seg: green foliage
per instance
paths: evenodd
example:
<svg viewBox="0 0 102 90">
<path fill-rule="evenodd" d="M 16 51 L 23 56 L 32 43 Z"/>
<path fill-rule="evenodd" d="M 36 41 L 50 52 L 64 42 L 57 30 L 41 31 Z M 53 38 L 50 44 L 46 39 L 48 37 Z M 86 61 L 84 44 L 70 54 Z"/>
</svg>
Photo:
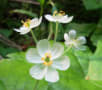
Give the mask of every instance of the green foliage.
<svg viewBox="0 0 102 90">
<path fill-rule="evenodd" d="M 94 31 L 93 36 L 92 34 L 91 40 L 92 40 L 94 45 L 97 45 L 97 42 L 100 40 L 102 40 L 102 18 L 101 18 L 98 23 L 95 30 Z"/>
<path fill-rule="evenodd" d="M 27 15 L 31 17 L 35 17 L 38 16 L 34 13 L 33 12 L 22 9 L 16 9 L 10 12 L 13 13 L 18 13 Z"/>
<path fill-rule="evenodd" d="M 72 23 L 68 24 L 66 28 L 66 32 L 67 32 L 72 29 L 76 30 L 77 31 L 77 35 L 80 36 L 80 35 L 83 36 L 89 36 L 90 33 L 96 29 L 96 24 L 94 23 L 88 23 L 90 24 L 86 23 L 82 24 L 78 23 Z"/>
<path fill-rule="evenodd" d="M 12 33 L 13 31 L 12 30 L 4 29 L 0 29 L 0 34 L 4 35 L 5 37 L 9 37 Z"/>
<path fill-rule="evenodd" d="M 84 6 L 85 4 L 86 9 L 91 10 L 102 8 L 102 1 L 100 0 L 83 0 Z"/>
<path fill-rule="evenodd" d="M 32 64 L 31 64 L 27 62 L 26 63 L 25 54 L 23 53 L 14 53 L 16 54 L 9 55 L 7 55 L 11 58 L 3 60 L 0 62 L 0 72 L 3 72 L 1 73 L 0 74 L 0 79 L 4 84 L 6 89 L 7 90 L 33 90 L 35 83 L 36 80 L 32 79 L 30 75 L 29 74 L 29 70 L 32 66 Z M 46 88 L 47 83 L 42 81 L 41 82 L 38 87 L 38 90 L 42 90 L 43 87 L 43 90 L 46 90 L 47 86 Z M 3 89 L 1 90 L 5 90 L 5 89 Z M 0 88 L 2 88 L 1 86 Z"/>
<path fill-rule="evenodd" d="M 101 54 L 102 50 L 102 41 L 99 41 L 98 43 L 96 53 L 95 51 L 94 56 L 93 54 L 90 58 L 89 66 L 88 73 L 87 77 L 88 76 L 90 80 L 102 80 L 102 71 L 101 73 L 102 69 L 102 52 Z"/>
<path fill-rule="evenodd" d="M 0 0 L 0 20 L 3 16 L 3 14 L 7 7 L 8 0 Z"/>
</svg>

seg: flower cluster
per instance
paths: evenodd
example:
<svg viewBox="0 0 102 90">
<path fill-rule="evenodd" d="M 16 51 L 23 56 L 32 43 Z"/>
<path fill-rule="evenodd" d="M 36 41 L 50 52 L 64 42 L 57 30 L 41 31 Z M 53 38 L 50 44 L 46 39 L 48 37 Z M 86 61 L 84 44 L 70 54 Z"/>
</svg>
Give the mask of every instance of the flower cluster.
<svg viewBox="0 0 102 90">
<path fill-rule="evenodd" d="M 26 34 L 31 31 L 33 37 L 36 42 L 37 46 L 37 48 L 31 48 L 27 51 L 26 56 L 26 58 L 28 62 L 37 64 L 38 65 L 34 65 L 30 70 L 30 75 L 34 78 L 38 80 L 42 80 L 44 78 L 46 81 L 51 82 L 57 82 L 59 79 L 59 75 L 57 69 L 59 70 L 63 70 L 63 71 L 68 69 L 70 66 L 70 61 L 67 55 L 66 57 L 64 53 L 65 53 L 64 47 L 63 45 L 57 42 L 56 41 L 58 29 L 58 23 L 68 23 L 72 21 L 73 17 L 74 16 L 68 17 L 70 16 L 66 15 L 64 11 L 59 11 L 61 12 L 55 11 L 54 11 L 53 15 L 48 14 L 46 15 L 45 16 L 46 19 L 51 22 L 56 22 L 56 28 L 55 37 L 55 41 L 52 46 L 47 39 L 40 40 L 38 43 L 32 31 L 32 29 L 40 25 L 42 21 L 42 16 L 38 19 L 39 18 L 35 18 L 31 20 L 29 19 L 24 22 L 25 21 L 21 22 L 24 24 L 19 28 L 21 29 L 13 29 L 23 35 Z M 65 44 L 69 49 L 69 47 L 73 48 L 72 47 L 76 49 L 80 49 L 81 46 L 86 43 L 86 41 L 85 37 L 81 36 L 77 38 L 76 37 L 76 32 L 75 30 L 71 30 L 71 31 L 68 32 L 70 33 L 66 33 L 64 34 Z"/>
</svg>

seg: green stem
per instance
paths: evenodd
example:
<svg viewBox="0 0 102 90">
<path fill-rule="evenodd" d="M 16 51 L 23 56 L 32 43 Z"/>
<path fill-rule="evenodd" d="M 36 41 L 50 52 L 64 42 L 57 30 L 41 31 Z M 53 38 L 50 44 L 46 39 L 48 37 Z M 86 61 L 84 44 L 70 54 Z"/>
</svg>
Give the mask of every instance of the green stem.
<svg viewBox="0 0 102 90">
<path fill-rule="evenodd" d="M 64 51 L 63 55 L 69 51 L 72 47 L 72 45 L 71 45 Z"/>
<path fill-rule="evenodd" d="M 40 16 L 44 15 L 43 14 L 43 6 L 41 4 Z"/>
<path fill-rule="evenodd" d="M 37 89 L 39 83 L 39 80 L 38 79 L 35 83 L 34 90 L 38 90 Z"/>
<path fill-rule="evenodd" d="M 52 29 L 52 23 L 50 21 L 50 32 L 48 38 L 49 41 L 51 37 L 53 32 Z"/>
<path fill-rule="evenodd" d="M 37 40 L 35 36 L 35 35 L 31 29 L 31 33 L 35 43 L 37 44 Z"/>
<path fill-rule="evenodd" d="M 54 41 L 56 42 L 58 31 L 58 22 L 56 22 L 56 29 Z"/>
</svg>

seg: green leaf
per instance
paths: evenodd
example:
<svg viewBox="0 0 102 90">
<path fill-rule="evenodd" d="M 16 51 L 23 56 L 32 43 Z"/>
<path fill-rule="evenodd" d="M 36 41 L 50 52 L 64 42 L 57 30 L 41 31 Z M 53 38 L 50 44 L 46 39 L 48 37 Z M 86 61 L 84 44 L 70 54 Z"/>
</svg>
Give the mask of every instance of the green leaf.
<svg viewBox="0 0 102 90">
<path fill-rule="evenodd" d="M 99 21 L 93 34 L 91 37 L 91 41 L 92 41 L 94 45 L 97 45 L 97 42 L 100 40 L 102 40 L 102 17 Z"/>
<path fill-rule="evenodd" d="M 28 63 L 25 58 L 25 54 L 23 53 L 17 53 L 9 55 L 10 58 L 9 59 L 1 60 L 0 63 L 0 79 L 4 84 L 7 90 L 34 90 L 34 87 L 36 80 L 33 79 L 29 74 L 29 70 L 32 66 L 33 64 Z M 42 80 L 42 82 L 41 80 L 37 90 L 42 90 L 43 87 L 43 90 L 46 90 L 47 86 L 47 83 Z M 1 88 L 0 90 L 2 90 Z"/>
<path fill-rule="evenodd" d="M 78 61 L 80 64 L 83 70 L 85 75 L 88 73 L 88 69 L 89 63 L 90 58 L 89 58 L 92 54 L 90 50 L 87 48 L 87 50 L 83 51 L 79 51 L 79 50 L 74 52 L 76 57 L 77 57 Z"/>
<path fill-rule="evenodd" d="M 83 0 L 83 2 L 87 10 L 93 10 L 97 9 L 102 8 L 102 0 Z"/>
<path fill-rule="evenodd" d="M 80 35 L 83 36 L 88 36 L 92 31 L 96 29 L 96 24 L 93 23 L 89 24 L 81 24 L 75 23 L 72 23 L 68 24 L 66 28 L 66 32 L 67 32 L 72 29 L 75 29 L 77 31 L 77 35 L 80 36 Z"/>
<path fill-rule="evenodd" d="M 0 34 L 4 35 L 4 36 L 8 37 L 12 34 L 13 30 L 1 29 L 0 30 Z"/>
<path fill-rule="evenodd" d="M 23 9 L 16 9 L 10 12 L 13 13 L 19 13 L 27 15 L 32 17 L 36 17 L 37 15 L 36 14 L 31 12 L 32 11 L 28 11 Z"/>
<path fill-rule="evenodd" d="M 87 77 L 91 80 L 102 80 L 102 41 L 99 41 L 97 47 L 97 49 L 93 56 L 90 57 L 89 67 L 88 72 L 88 73 Z"/>
<path fill-rule="evenodd" d="M 2 43 L 0 46 L 0 54 L 5 57 L 9 52 L 9 54 L 12 53 L 19 51 L 18 50 L 14 48 L 4 46 Z"/>
<path fill-rule="evenodd" d="M 96 89 L 101 90 L 101 88 L 95 85 L 91 81 L 87 80 L 85 80 L 84 74 L 80 65 L 77 59 L 77 57 L 69 53 L 67 54 L 70 58 L 71 64 L 71 66 L 68 70 L 63 72 L 61 70 L 60 75 L 60 81 L 59 82 L 54 84 L 50 83 L 48 89 L 49 90 L 98 90 Z"/>
</svg>

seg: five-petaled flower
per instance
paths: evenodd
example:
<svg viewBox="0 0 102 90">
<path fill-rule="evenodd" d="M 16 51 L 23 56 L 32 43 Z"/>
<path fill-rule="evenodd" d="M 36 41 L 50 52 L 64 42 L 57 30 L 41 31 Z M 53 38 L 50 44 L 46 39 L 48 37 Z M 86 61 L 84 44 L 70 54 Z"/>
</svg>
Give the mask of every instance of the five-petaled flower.
<svg viewBox="0 0 102 90">
<path fill-rule="evenodd" d="M 46 15 L 45 16 L 45 17 L 48 21 L 62 23 L 68 23 L 72 21 L 73 17 L 73 16 L 68 17 L 68 15 L 66 15 L 64 11 L 59 11 L 61 12 L 54 11 L 53 15 L 48 14 Z"/>
<path fill-rule="evenodd" d="M 86 43 L 86 38 L 83 36 L 79 36 L 81 37 L 76 38 L 76 31 L 74 30 L 70 30 L 69 33 L 65 33 L 64 36 L 65 41 L 65 45 L 69 47 L 70 46 L 74 47 L 76 49 L 80 50 L 84 50 L 86 48 L 82 45 Z"/>
<path fill-rule="evenodd" d="M 19 34 L 23 34 L 21 35 L 26 34 L 29 32 L 30 32 L 31 29 L 36 27 L 39 26 L 42 20 L 42 15 L 39 19 L 37 18 L 32 19 L 32 20 L 28 19 L 24 22 L 23 20 L 22 23 L 23 23 L 22 27 L 21 27 L 18 29 L 13 29 L 16 31 L 21 33 Z"/>
<path fill-rule="evenodd" d="M 51 46 L 49 42 L 47 41 L 49 40 L 43 39 L 45 40 L 40 40 L 37 44 L 37 49 L 33 48 L 29 49 L 27 53 L 26 54 L 26 58 L 28 62 L 32 63 L 36 63 L 38 65 L 34 65 L 30 70 L 30 75 L 34 78 L 38 80 L 42 80 L 44 77 L 46 81 L 51 82 L 55 82 L 59 80 L 59 75 L 57 71 L 55 70 L 57 69 L 61 70 L 65 70 L 69 68 L 70 64 L 69 58 L 66 56 L 62 56 L 63 52 L 64 52 L 64 48 L 63 45 L 62 45 L 59 43 L 55 43 Z"/>
</svg>

